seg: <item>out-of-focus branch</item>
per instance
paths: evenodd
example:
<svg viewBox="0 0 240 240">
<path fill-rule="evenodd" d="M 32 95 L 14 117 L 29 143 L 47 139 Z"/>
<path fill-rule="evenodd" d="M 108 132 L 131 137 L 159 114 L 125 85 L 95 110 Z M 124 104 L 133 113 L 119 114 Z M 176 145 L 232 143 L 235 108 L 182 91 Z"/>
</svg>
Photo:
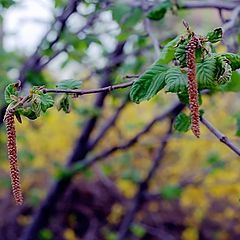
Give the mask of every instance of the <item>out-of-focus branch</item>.
<svg viewBox="0 0 240 240">
<path fill-rule="evenodd" d="M 154 34 L 152 30 L 151 24 L 149 19 L 145 17 L 143 24 L 144 22 L 144 28 L 151 40 L 154 47 L 155 53 L 155 58 L 158 59 L 160 55 L 160 49 L 158 40 Z M 144 12 L 147 12 L 148 6 L 148 2 L 146 0 L 142 0 L 142 8 Z"/>
<path fill-rule="evenodd" d="M 39 231 L 47 225 L 50 218 L 54 212 L 57 206 L 57 204 L 61 199 L 71 182 L 71 178 L 67 179 L 62 179 L 54 183 L 50 189 L 45 199 L 37 210 L 33 217 L 32 223 L 28 226 L 20 239 L 23 240 L 33 240 L 37 239 Z M 92 133 L 96 126 L 98 120 L 98 116 L 93 116 L 87 121 L 76 143 L 72 153 L 67 163 L 67 168 L 78 162 L 83 160 L 86 156 L 92 149 L 89 148 L 89 140 Z M 102 75 L 101 88 L 110 84 L 112 72 L 113 68 L 106 68 Z M 107 92 L 101 92 L 96 98 L 94 105 L 94 108 L 102 109 L 104 106 L 104 101 L 107 95 Z M 115 51 L 109 56 L 109 63 L 115 58 L 123 53 L 123 49 L 125 42 L 117 44 Z M 116 65 L 115 68 L 120 65 Z"/>
<path fill-rule="evenodd" d="M 113 127 L 116 121 L 119 117 L 123 109 L 125 108 L 129 101 L 128 96 L 123 102 L 116 110 L 112 117 L 108 120 L 94 139 L 89 143 L 89 147 L 90 149 L 94 146 L 96 146 L 99 141 L 105 136 L 109 129 Z"/>
<path fill-rule="evenodd" d="M 210 0 L 204 1 L 198 0 L 195 0 L 191 1 L 176 1 L 180 8 L 183 9 L 193 9 L 210 8 L 226 10 L 228 10 L 230 11 L 234 9 L 238 6 L 239 6 L 239 1 L 225 1 L 219 0 L 221 1 L 215 0 Z M 142 3 L 138 1 L 133 1 L 131 4 L 131 6 L 136 7 L 141 7 Z M 160 3 L 160 0 L 156 0 L 149 3 L 149 7 L 152 7 L 157 4 Z"/>
<path fill-rule="evenodd" d="M 201 121 L 208 129 L 208 130 L 216 136 L 218 140 L 224 144 L 233 151 L 239 156 L 240 156 L 240 148 L 236 146 L 233 142 L 228 139 L 228 137 L 223 134 L 210 123 L 206 118 L 202 117 L 201 116 Z"/>
<path fill-rule="evenodd" d="M 90 166 L 94 164 L 98 161 L 106 158 L 112 154 L 117 151 L 125 150 L 131 147 L 137 143 L 141 137 L 148 133 L 151 129 L 157 122 L 162 121 L 169 117 L 176 115 L 184 109 L 185 105 L 181 103 L 176 103 L 166 111 L 157 117 L 155 118 L 150 122 L 137 134 L 126 142 L 120 145 L 117 145 L 108 149 L 107 149 L 93 157 L 88 159 L 84 160 L 79 164 L 78 163 L 70 167 L 67 171 L 69 171 L 71 177 L 77 173 Z"/>
<path fill-rule="evenodd" d="M 144 180 L 140 183 L 138 191 L 133 200 L 132 205 L 124 218 L 119 231 L 118 240 L 122 240 L 126 239 L 128 232 L 130 226 L 134 219 L 134 217 L 139 208 L 143 202 L 144 200 L 144 195 L 148 189 L 149 183 L 150 181 L 154 176 L 156 172 L 157 171 L 161 161 L 165 155 L 165 150 L 172 133 L 173 118 L 170 118 L 170 124 L 169 128 L 167 132 L 164 136 L 161 141 L 161 144 L 157 152 L 156 156 L 153 160 L 153 162 Z"/>
</svg>

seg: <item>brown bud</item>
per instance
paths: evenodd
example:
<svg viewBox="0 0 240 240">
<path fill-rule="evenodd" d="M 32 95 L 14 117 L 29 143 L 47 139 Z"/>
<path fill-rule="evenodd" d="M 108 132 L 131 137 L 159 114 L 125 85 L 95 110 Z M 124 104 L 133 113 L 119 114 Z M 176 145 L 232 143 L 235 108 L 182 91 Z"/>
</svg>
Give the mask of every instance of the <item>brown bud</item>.
<svg viewBox="0 0 240 240">
<path fill-rule="evenodd" d="M 6 125 L 7 133 L 7 145 L 8 155 L 10 166 L 10 172 L 12 187 L 13 195 L 17 204 L 20 205 L 23 203 L 23 199 L 20 182 L 20 176 L 17 158 L 16 134 L 16 132 L 14 118 L 14 111 L 10 109 L 11 110 L 7 110 L 4 120 Z"/>
</svg>

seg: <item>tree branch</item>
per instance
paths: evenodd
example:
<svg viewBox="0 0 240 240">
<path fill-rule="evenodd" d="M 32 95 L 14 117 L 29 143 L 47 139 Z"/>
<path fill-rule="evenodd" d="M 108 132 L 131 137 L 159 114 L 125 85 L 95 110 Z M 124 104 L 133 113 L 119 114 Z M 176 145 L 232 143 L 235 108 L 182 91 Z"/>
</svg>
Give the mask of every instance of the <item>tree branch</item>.
<svg viewBox="0 0 240 240">
<path fill-rule="evenodd" d="M 148 189 L 149 183 L 150 181 L 154 176 L 158 168 L 161 161 L 165 155 L 165 150 L 172 133 L 173 118 L 170 119 L 170 124 L 169 128 L 167 132 L 162 139 L 161 144 L 158 150 L 157 149 L 157 154 L 153 161 L 148 173 L 144 180 L 140 183 L 138 191 L 134 198 L 132 205 L 128 210 L 126 215 L 120 227 L 118 238 L 118 240 L 122 240 L 126 239 L 129 228 L 133 220 L 136 213 L 144 200 L 144 197 L 145 193 Z"/>
<path fill-rule="evenodd" d="M 208 130 L 216 136 L 218 140 L 224 144 L 233 151 L 239 156 L 240 156 L 240 148 L 235 145 L 235 144 L 228 139 L 228 137 L 223 134 L 210 123 L 206 118 L 202 117 L 201 116 L 201 121 L 208 129 Z"/>
<path fill-rule="evenodd" d="M 84 90 L 75 90 L 57 89 L 45 89 L 47 88 L 42 89 L 43 93 L 61 93 L 59 94 L 65 93 L 77 95 L 77 96 L 89 94 L 94 94 L 103 92 L 105 93 L 110 92 L 117 89 L 126 88 L 130 86 L 135 82 L 133 81 L 128 81 L 130 82 L 114 85 L 112 85 L 96 89 Z"/>
<path fill-rule="evenodd" d="M 50 218 L 56 209 L 58 203 L 71 183 L 71 178 L 67 179 L 62 179 L 54 183 L 50 189 L 45 199 L 35 213 L 33 219 L 31 223 L 25 230 L 20 240 L 33 240 L 37 239 L 39 231 L 47 225 Z M 76 142 L 76 144 L 73 150 L 72 154 L 68 160 L 67 167 L 71 166 L 77 162 L 83 160 L 90 150 L 91 150 L 88 145 L 90 136 L 96 125 L 99 116 L 93 116 L 87 121 L 79 138 Z M 112 68 L 106 68 L 102 76 L 103 81 L 101 83 L 102 87 L 110 84 L 110 81 L 112 72 Z M 100 109 L 104 107 L 104 101 L 107 94 L 106 92 L 101 92 L 97 97 L 93 106 Z M 113 59 L 119 55 L 123 54 L 123 49 L 125 42 L 117 44 L 115 51 L 109 56 L 109 63 Z M 118 68 L 118 65 L 114 66 Z"/>
</svg>

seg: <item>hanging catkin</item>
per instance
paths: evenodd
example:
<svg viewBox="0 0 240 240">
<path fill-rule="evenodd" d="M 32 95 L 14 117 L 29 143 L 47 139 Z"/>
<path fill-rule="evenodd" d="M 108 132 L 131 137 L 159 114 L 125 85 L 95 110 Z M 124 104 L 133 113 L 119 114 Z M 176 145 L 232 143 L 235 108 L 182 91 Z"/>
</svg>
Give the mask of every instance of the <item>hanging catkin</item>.
<svg viewBox="0 0 240 240">
<path fill-rule="evenodd" d="M 10 172 L 12 187 L 13 195 L 17 204 L 20 205 L 23 203 L 23 199 L 20 182 L 20 176 L 17 158 L 16 134 L 16 132 L 14 118 L 14 110 L 9 109 L 6 113 L 4 120 L 6 125 L 7 133 L 7 145 L 8 155 L 10 167 Z"/>
<path fill-rule="evenodd" d="M 188 86 L 189 102 L 191 114 L 191 121 L 192 125 L 191 127 L 192 131 L 196 137 L 200 137 L 200 125 L 199 127 L 200 119 L 199 113 L 198 92 L 198 88 L 196 76 L 196 59 L 195 55 L 196 47 L 197 49 L 199 42 L 199 40 L 194 34 L 187 46 L 187 54 L 188 80 Z"/>
</svg>

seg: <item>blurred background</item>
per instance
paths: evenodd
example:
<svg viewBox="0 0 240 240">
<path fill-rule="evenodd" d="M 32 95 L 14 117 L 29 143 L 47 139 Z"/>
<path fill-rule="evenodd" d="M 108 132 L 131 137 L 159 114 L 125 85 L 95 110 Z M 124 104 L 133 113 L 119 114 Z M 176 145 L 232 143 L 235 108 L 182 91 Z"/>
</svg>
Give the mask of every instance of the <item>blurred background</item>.
<svg viewBox="0 0 240 240">
<path fill-rule="evenodd" d="M 185 32 L 182 20 L 186 20 L 195 32 L 205 35 L 208 31 L 221 26 L 225 31 L 224 41 L 215 45 L 217 52 L 222 53 L 227 51 L 239 53 L 240 35 L 240 1 L 171 1 L 171 7 L 167 7 L 163 17 L 156 20 L 149 20 L 146 16 L 151 9 L 162 5 L 162 1 L 65 0 L 0 0 L 0 111 L 0 240 L 30 239 L 51 240 L 113 240 L 117 239 L 172 240 L 221 240 L 240 239 L 240 219 L 239 210 L 240 184 L 239 157 L 216 138 L 201 124 L 201 139 L 195 138 L 191 132 L 181 133 L 174 131 L 168 141 L 164 154 L 159 160 L 159 166 L 154 166 L 154 175 L 145 181 L 154 162 L 158 157 L 164 136 L 169 127 L 168 117 L 161 122 L 160 116 L 178 101 L 176 95 L 162 92 L 149 101 L 138 104 L 127 102 L 128 88 L 100 94 L 83 96 L 71 100 L 71 112 L 67 114 L 55 107 L 33 122 L 24 117 L 22 124 L 17 123 L 17 142 L 24 201 L 23 206 L 16 206 L 12 196 L 8 160 L 6 150 L 6 130 L 2 122 L 5 110 L 4 89 L 10 83 L 21 80 L 23 96 L 33 86 L 46 86 L 53 89 L 58 81 L 69 79 L 82 80 L 82 89 L 92 89 L 128 81 L 130 77 L 143 73 L 156 59 L 156 45 L 154 49 L 153 39 L 157 40 L 160 49 L 175 37 Z M 239 100 L 240 82 L 238 73 L 237 80 L 226 91 L 203 97 L 202 107 L 208 120 L 218 129 L 229 137 L 236 145 L 240 146 L 240 119 Z M 94 161 L 89 167 L 82 168 L 81 161 Z M 68 166 L 75 166 L 74 171 L 69 173 Z M 62 96 L 54 96 L 57 104 Z M 144 183 L 149 186 L 146 190 Z"/>
</svg>

